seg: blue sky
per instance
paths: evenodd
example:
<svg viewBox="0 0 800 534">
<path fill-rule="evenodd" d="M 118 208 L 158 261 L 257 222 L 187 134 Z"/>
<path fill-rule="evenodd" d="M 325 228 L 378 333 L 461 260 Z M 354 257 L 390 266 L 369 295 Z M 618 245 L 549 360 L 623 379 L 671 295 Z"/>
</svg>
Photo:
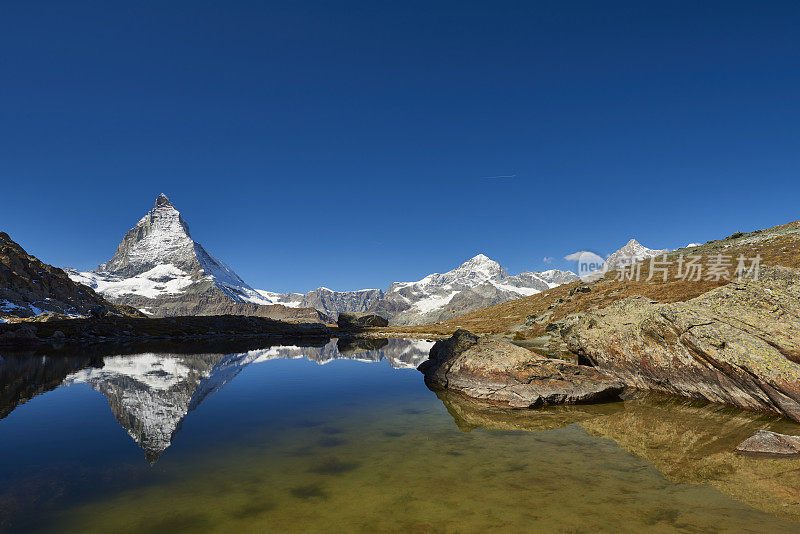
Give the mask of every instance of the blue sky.
<svg viewBox="0 0 800 534">
<path fill-rule="evenodd" d="M 650 248 L 670 248 L 800 219 L 797 199 L 800 192 L 800 5 L 796 2 L 207 2 L 4 1 L 0 27 L 0 125 L 1 229 L 42 260 L 60 266 L 93 267 L 111 257 L 120 239 L 164 191 L 188 220 L 194 238 L 234 268 L 252 286 L 274 290 L 309 290 L 321 284 L 339 290 L 374 287 L 444 271 L 482 251 L 512 272 L 571 266 L 561 258 L 578 249 L 609 253 L 634 236 Z"/>
</svg>

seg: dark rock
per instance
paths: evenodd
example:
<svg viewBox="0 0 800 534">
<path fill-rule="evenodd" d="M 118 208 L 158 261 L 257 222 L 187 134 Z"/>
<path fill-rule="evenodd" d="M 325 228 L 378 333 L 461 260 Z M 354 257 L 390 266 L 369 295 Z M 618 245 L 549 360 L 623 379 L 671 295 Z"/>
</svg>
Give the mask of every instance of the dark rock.
<svg viewBox="0 0 800 534">
<path fill-rule="evenodd" d="M 523 408 L 554 404 L 568 404 L 593 402 L 617 398 L 624 388 L 622 382 L 592 368 L 582 366 L 563 360 L 547 359 L 518 346 L 499 340 L 480 339 L 466 330 L 458 330 L 450 339 L 437 342 L 431 350 L 429 359 L 419 366 L 429 386 L 457 391 L 473 398 L 501 402 L 515 408 Z"/>
<path fill-rule="evenodd" d="M 548 321 L 551 316 L 552 316 L 552 312 L 547 312 L 547 313 L 536 315 L 529 315 L 526 317 L 525 326 L 532 326 L 538 324 L 542 324 Z"/>
<path fill-rule="evenodd" d="M 556 322 L 552 322 L 547 324 L 545 328 L 545 332 L 550 333 L 559 331 L 560 325 L 560 323 Z"/>
<path fill-rule="evenodd" d="M 33 342 L 37 341 L 37 329 L 33 324 L 23 323 L 12 325 L 6 325 L 0 332 L 0 344 L 15 344 L 19 343 L 23 344 L 29 342 Z"/>
<path fill-rule="evenodd" d="M 791 436 L 763 430 L 759 430 L 752 436 L 747 439 L 737 446 L 736 451 L 742 453 L 789 456 L 800 455 L 800 436 Z"/>
<path fill-rule="evenodd" d="M 338 327 L 347 330 L 356 330 L 371 327 L 384 327 L 388 326 L 388 320 L 378 315 L 373 314 L 350 312 L 341 312 L 337 321 Z"/>
<path fill-rule="evenodd" d="M 89 309 L 89 313 L 91 317 L 96 318 L 101 318 L 106 316 L 108 312 L 107 311 L 104 307 L 100 306 L 93 306 Z"/>
</svg>

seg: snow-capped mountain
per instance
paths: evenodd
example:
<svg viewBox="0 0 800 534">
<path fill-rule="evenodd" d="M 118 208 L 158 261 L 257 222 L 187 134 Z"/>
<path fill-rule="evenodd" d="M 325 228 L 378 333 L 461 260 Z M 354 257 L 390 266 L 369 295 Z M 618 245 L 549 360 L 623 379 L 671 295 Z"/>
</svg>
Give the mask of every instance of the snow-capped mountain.
<svg viewBox="0 0 800 534">
<path fill-rule="evenodd" d="M 334 319 L 343 311 L 377 313 L 386 317 L 394 324 L 417 324 L 448 319 L 477 309 L 546 290 L 578 278 L 569 271 L 526 272 L 510 277 L 498 263 L 480 254 L 448 272 L 431 274 L 416 282 L 395 282 L 386 290 L 335 291 L 322 287 L 308 293 L 279 293 L 254 289 L 246 283 L 227 265 L 207 252 L 204 247 L 192 239 L 187 222 L 164 194 L 156 198 L 155 207 L 127 232 L 113 257 L 93 271 L 81 272 L 74 269 L 65 269 L 71 279 L 88 286 L 115 304 L 126 304 L 153 315 L 191 315 L 236 314 L 260 315 L 280 319 L 319 321 Z"/>
<path fill-rule="evenodd" d="M 481 253 L 451 271 L 431 274 L 416 282 L 396 282 L 386 290 L 383 301 L 375 307 L 375 311 L 394 312 L 390 318 L 391 324 L 421 324 L 449 319 L 488 306 L 541 292 L 566 282 L 577 280 L 577 275 L 568 271 L 551 270 L 542 272 L 524 272 L 515 276 L 509 276 L 500 264 Z"/>
<path fill-rule="evenodd" d="M 539 272 L 524 272 L 515 276 L 509 276 L 499 264 L 481 253 L 450 271 L 431 274 L 416 282 L 395 282 L 384 291 L 376 289 L 338 292 L 325 288 L 320 288 L 307 294 L 289 293 L 280 294 L 259 290 L 260 294 L 271 302 L 292 306 L 311 306 L 334 318 L 341 312 L 371 312 L 384 316 L 393 324 L 420 324 L 449 319 L 488 306 L 540 292 L 579 279 L 570 271 L 551 270 Z"/>
<path fill-rule="evenodd" d="M 325 287 L 321 287 L 305 294 L 295 293 L 285 293 L 281 294 L 257 289 L 260 295 L 271 303 L 294 307 L 309 307 L 317 309 L 335 319 L 341 311 L 364 312 L 369 310 L 383 298 L 384 292 L 378 289 L 367 289 L 352 291 L 334 291 Z"/>
<path fill-rule="evenodd" d="M 186 221 L 165 195 L 161 193 L 156 200 L 155 207 L 127 232 L 113 257 L 93 271 L 81 272 L 74 269 L 65 269 L 72 280 L 87 285 L 114 303 L 131 305 L 153 315 L 193 315 L 231 313 L 241 313 L 279 318 L 298 318 L 310 320 L 321 320 L 311 311 L 287 310 L 283 307 L 265 307 L 274 304 L 249 286 L 226 264 L 206 251 L 204 247 L 192 239 Z"/>
<path fill-rule="evenodd" d="M 605 271 L 609 271 L 637 263 L 644 260 L 669 252 L 669 249 L 656 250 L 647 248 L 642 245 L 635 239 L 631 239 L 628 243 L 608 257 L 605 263 Z"/>
</svg>

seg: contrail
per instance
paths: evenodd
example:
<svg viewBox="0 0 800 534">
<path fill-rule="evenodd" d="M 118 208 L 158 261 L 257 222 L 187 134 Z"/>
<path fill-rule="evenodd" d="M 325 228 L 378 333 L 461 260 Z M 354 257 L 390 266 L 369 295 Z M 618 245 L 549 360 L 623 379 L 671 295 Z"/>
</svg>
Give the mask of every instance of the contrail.
<svg viewBox="0 0 800 534">
<path fill-rule="evenodd" d="M 507 175 L 487 176 L 481 177 L 481 179 L 506 179 L 515 178 L 518 176 L 515 174 L 511 175 Z"/>
</svg>

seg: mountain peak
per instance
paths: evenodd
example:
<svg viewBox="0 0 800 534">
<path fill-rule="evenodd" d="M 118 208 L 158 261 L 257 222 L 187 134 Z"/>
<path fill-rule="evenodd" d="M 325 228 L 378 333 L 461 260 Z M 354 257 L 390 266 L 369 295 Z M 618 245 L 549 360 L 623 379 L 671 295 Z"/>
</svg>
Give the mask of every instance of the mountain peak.
<svg viewBox="0 0 800 534">
<path fill-rule="evenodd" d="M 635 239 L 630 239 L 627 244 L 609 256 L 606 261 L 606 270 L 613 270 L 642 261 L 649 258 L 654 257 L 667 252 L 667 250 L 658 250 L 650 249 L 642 245 Z"/>
<path fill-rule="evenodd" d="M 475 256 L 469 260 L 467 261 L 477 263 L 494 262 L 489 257 L 481 253 Z"/>
<path fill-rule="evenodd" d="M 164 207 L 174 207 L 171 203 L 167 196 L 163 193 L 160 193 L 155 202 L 155 208 Z"/>
<path fill-rule="evenodd" d="M 500 264 L 483 254 L 478 254 L 463 263 L 454 269 L 435 278 L 440 282 L 446 284 L 458 280 L 464 281 L 469 280 L 475 280 L 500 279 L 507 276 Z M 471 281 L 468 285 L 473 285 Z"/>
</svg>

